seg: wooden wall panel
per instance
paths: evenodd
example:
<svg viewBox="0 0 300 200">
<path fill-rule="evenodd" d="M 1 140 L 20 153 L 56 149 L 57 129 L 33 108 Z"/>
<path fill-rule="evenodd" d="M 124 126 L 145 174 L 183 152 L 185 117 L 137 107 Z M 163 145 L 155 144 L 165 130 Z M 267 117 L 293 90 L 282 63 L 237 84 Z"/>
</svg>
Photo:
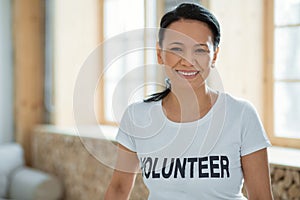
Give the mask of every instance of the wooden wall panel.
<svg viewBox="0 0 300 200">
<path fill-rule="evenodd" d="M 13 31 L 14 65 L 15 109 L 15 140 L 24 147 L 25 153 L 26 163 L 30 165 L 31 161 L 31 149 L 32 129 L 37 124 L 43 123 L 44 107 L 43 101 L 44 71 L 44 41 L 45 9 L 44 0 L 14 0 L 12 9 L 13 17 Z"/>
</svg>

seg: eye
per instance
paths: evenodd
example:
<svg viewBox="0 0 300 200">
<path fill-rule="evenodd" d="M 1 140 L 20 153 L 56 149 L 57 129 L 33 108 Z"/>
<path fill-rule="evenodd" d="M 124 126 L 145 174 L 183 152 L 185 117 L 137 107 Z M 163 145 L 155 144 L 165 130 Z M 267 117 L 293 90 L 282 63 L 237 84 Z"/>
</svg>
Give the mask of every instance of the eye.
<svg viewBox="0 0 300 200">
<path fill-rule="evenodd" d="M 209 52 L 208 51 L 204 49 L 200 48 L 198 49 L 197 50 L 196 48 L 195 53 L 201 54 Z"/>
<path fill-rule="evenodd" d="M 170 48 L 170 51 L 177 52 L 182 52 L 184 50 L 182 48 L 178 47 L 174 47 Z"/>
</svg>

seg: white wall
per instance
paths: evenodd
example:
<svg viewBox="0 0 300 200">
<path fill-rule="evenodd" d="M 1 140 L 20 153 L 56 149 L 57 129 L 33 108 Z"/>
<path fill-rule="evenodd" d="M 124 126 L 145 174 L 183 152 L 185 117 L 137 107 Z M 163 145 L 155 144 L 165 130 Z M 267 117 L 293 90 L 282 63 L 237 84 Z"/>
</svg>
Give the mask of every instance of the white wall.
<svg viewBox="0 0 300 200">
<path fill-rule="evenodd" d="M 210 0 L 209 3 L 210 10 L 216 15 L 221 25 L 221 41 L 219 58 L 217 62 L 217 67 L 222 78 L 225 91 L 227 91 L 236 96 L 245 98 L 251 101 L 256 107 L 262 118 L 263 112 L 263 72 L 264 68 L 263 63 L 263 1 L 259 0 L 228 0 L 224 1 L 216 0 Z"/>
<path fill-rule="evenodd" d="M 12 42 L 11 19 L 11 0 L 1 0 L 0 3 L 0 143 L 12 141 L 14 133 L 13 114 L 13 75 L 12 54 L 12 47 L 11 40 Z"/>
</svg>

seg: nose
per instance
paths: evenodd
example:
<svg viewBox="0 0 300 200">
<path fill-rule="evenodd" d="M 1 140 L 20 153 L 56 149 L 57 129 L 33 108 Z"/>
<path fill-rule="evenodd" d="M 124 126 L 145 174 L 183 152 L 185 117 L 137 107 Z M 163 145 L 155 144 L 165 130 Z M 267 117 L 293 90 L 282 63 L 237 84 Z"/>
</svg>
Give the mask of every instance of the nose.
<svg viewBox="0 0 300 200">
<path fill-rule="evenodd" d="M 181 65 L 185 66 L 190 67 L 194 65 L 193 63 L 194 61 L 193 55 L 189 53 L 185 54 L 185 55 L 181 57 Z"/>
</svg>

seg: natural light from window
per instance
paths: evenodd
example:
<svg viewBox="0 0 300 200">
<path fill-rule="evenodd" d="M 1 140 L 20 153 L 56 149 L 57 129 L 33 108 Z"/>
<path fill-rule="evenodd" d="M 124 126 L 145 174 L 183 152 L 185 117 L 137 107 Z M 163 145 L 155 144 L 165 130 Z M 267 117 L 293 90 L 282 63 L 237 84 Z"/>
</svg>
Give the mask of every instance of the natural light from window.
<svg viewBox="0 0 300 200">
<path fill-rule="evenodd" d="M 149 62 L 153 63 L 154 58 L 153 53 L 149 53 L 143 48 L 130 48 L 140 41 L 144 41 L 143 27 L 153 26 L 156 18 L 155 5 L 155 0 L 150 5 L 148 1 L 146 6 L 152 6 L 150 14 L 145 12 L 145 1 L 137 0 L 131 0 L 127 1 L 121 0 L 106 0 L 104 3 L 104 44 L 110 43 L 109 47 L 104 47 L 104 89 L 104 117 L 106 121 L 118 121 L 122 112 L 117 116 L 114 110 L 117 106 L 121 110 L 127 107 L 127 105 L 135 101 L 144 99 L 145 94 L 145 90 L 143 86 L 147 79 L 144 65 Z M 111 57 L 111 55 L 115 53 L 116 50 L 123 53 L 113 60 L 105 59 Z M 132 35 L 136 33 L 136 37 Z M 117 101 L 117 105 L 113 104 Z M 130 51 L 127 49 L 133 49 Z M 141 86 L 138 88 L 135 86 Z"/>
<path fill-rule="evenodd" d="M 281 137 L 300 138 L 300 126 L 299 122 L 300 116 L 300 42 L 300 0 L 275 0 L 274 5 L 275 9 L 274 10 L 274 64 L 274 104 L 275 122 L 274 120 L 275 135 Z"/>
</svg>

